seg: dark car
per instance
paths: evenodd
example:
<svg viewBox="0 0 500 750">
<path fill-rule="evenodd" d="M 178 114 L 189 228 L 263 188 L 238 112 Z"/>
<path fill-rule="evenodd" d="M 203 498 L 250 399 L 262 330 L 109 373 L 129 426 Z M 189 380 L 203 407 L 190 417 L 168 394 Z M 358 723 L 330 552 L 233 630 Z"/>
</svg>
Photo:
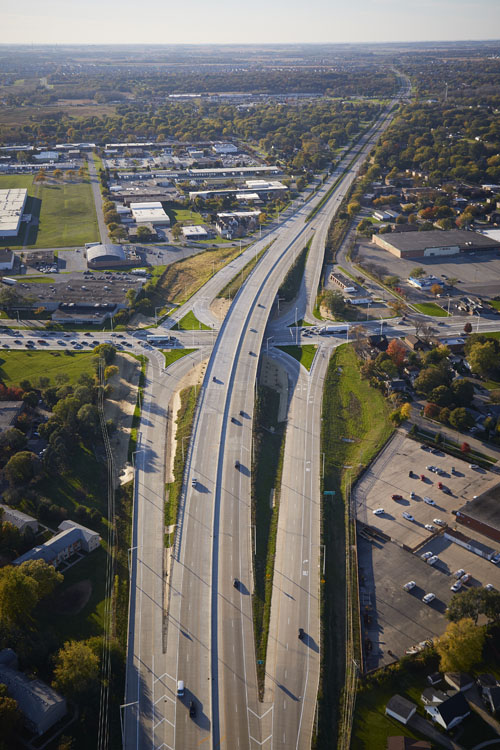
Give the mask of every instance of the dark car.
<svg viewBox="0 0 500 750">
<path fill-rule="evenodd" d="M 236 460 L 235 463 L 235 468 L 238 469 L 240 468 L 240 464 L 239 460 Z"/>
<path fill-rule="evenodd" d="M 189 706 L 189 716 L 191 717 L 195 717 L 196 715 L 196 706 L 194 702 L 194 701 L 191 700 Z"/>
<path fill-rule="evenodd" d="M 303 628 L 299 628 L 298 634 L 298 638 L 301 640 L 303 640 L 305 636 L 305 633 Z"/>
<path fill-rule="evenodd" d="M 402 495 L 398 494 L 393 494 L 392 497 L 393 500 L 400 500 L 402 499 Z"/>
<path fill-rule="evenodd" d="M 234 578 L 233 581 L 233 587 L 237 589 L 239 588 L 239 580 L 236 578 Z"/>
</svg>

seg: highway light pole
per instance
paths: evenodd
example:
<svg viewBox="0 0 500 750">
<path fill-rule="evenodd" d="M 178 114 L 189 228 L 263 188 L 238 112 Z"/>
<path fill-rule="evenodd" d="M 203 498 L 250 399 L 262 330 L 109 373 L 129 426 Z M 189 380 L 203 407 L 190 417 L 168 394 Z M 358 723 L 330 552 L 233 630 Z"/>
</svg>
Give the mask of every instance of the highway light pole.
<svg viewBox="0 0 500 750">
<path fill-rule="evenodd" d="M 158 306 L 160 307 L 155 307 L 155 324 L 157 327 L 158 323 L 157 311 L 162 309 L 162 306 Z"/>
<path fill-rule="evenodd" d="M 266 338 L 266 354 L 268 354 L 269 344 L 269 340 L 273 339 L 274 337 L 275 336 L 270 336 Z"/>
<path fill-rule="evenodd" d="M 138 705 L 139 701 L 137 700 L 135 701 L 120 705 L 120 719 L 121 729 L 122 741 L 122 745 L 125 746 L 124 730 L 124 726 L 123 713 L 124 709 L 134 705 Z"/>
<path fill-rule="evenodd" d="M 297 318 L 298 314 L 298 309 L 296 306 L 295 311 L 295 329 L 296 345 L 298 345 L 298 322 Z"/>
</svg>

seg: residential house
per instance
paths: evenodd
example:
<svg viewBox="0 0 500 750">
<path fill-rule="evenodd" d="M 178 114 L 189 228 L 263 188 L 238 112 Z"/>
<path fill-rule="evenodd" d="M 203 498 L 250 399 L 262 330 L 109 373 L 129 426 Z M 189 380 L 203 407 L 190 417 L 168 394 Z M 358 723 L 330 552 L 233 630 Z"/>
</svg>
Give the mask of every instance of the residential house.
<svg viewBox="0 0 500 750">
<path fill-rule="evenodd" d="M 460 691 L 446 700 L 438 704 L 426 705 L 425 712 L 431 717 L 434 722 L 446 730 L 451 730 L 460 723 L 470 714 L 470 709 L 464 696 Z"/>
<path fill-rule="evenodd" d="M 31 679 L 17 669 L 17 655 L 10 649 L 4 649 L 0 654 L 0 683 L 6 685 L 8 695 L 16 701 L 23 716 L 24 722 L 28 730 L 39 736 L 43 734 L 67 714 L 67 704 L 65 699 L 45 683 L 38 679 Z"/>
<path fill-rule="evenodd" d="M 3 511 L 0 515 L 1 522 L 7 522 L 15 526 L 23 534 L 27 529 L 31 529 L 35 533 L 37 533 L 39 525 L 37 519 L 34 518 L 16 509 L 0 503 L 0 509 Z"/>
<path fill-rule="evenodd" d="M 67 560 L 80 551 L 86 552 L 90 552 L 98 547 L 100 542 L 100 538 L 98 534 L 80 525 L 70 521 L 66 521 L 61 524 L 59 528 L 64 527 L 57 535 L 43 544 L 35 547 L 13 561 L 13 564 L 18 565 L 28 560 L 42 559 L 47 563 L 56 567 Z"/>
<path fill-rule="evenodd" d="M 404 337 L 403 341 L 411 350 L 416 351 L 423 351 L 428 348 L 427 344 L 421 339 L 417 336 L 413 334 L 409 334 Z"/>
<path fill-rule="evenodd" d="M 385 714 L 395 719 L 405 725 L 407 724 L 416 711 L 416 704 L 397 694 L 392 696 L 386 706 Z"/>
<path fill-rule="evenodd" d="M 456 672 L 445 672 L 444 677 L 445 681 L 455 690 L 462 691 L 466 691 L 474 685 L 474 681 L 472 677 L 466 673 Z"/>
<path fill-rule="evenodd" d="M 438 705 L 442 703 L 448 699 L 449 695 L 443 691 L 437 689 L 433 687 L 429 687 L 424 689 L 421 695 L 421 699 L 424 705 Z"/>
<path fill-rule="evenodd" d="M 441 682 L 442 678 L 440 673 L 438 671 L 427 676 L 427 681 L 429 685 L 433 686 Z"/>
<path fill-rule="evenodd" d="M 65 520 L 59 524 L 58 528 L 61 532 L 71 528 L 74 528 L 79 530 L 81 534 L 81 547 L 83 551 L 88 553 L 98 548 L 100 544 L 100 537 L 98 533 L 72 520 Z"/>
</svg>

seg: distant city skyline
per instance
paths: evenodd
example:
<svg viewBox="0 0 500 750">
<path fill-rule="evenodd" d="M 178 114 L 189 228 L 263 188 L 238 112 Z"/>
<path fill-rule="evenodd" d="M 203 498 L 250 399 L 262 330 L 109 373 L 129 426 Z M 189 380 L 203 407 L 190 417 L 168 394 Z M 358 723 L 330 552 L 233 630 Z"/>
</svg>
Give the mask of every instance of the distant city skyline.
<svg viewBox="0 0 500 750">
<path fill-rule="evenodd" d="M 89 0 L 83 4 L 74 3 L 70 6 L 61 0 L 48 0 L 42 4 L 33 0 L 27 0 L 19 6 L 9 4 L 1 14 L 3 43 L 86 44 L 202 44 L 343 43 L 453 41 L 494 39 L 493 33 L 500 33 L 500 2 L 493 0 L 363 0 L 351 4 L 334 0 L 312 0 L 306 3 L 295 0 L 255 0 L 251 5 L 238 6 L 225 0 L 214 0 L 210 3 L 194 0 L 188 5 L 167 3 L 152 0 L 146 5 L 138 5 L 130 0 L 109 0 L 105 3 Z"/>
</svg>

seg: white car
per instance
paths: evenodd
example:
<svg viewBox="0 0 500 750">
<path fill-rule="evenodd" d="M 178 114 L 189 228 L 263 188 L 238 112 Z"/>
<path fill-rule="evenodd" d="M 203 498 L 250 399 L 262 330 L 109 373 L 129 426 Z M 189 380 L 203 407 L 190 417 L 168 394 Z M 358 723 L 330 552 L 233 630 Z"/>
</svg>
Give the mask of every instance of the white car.
<svg viewBox="0 0 500 750">
<path fill-rule="evenodd" d="M 428 560 L 434 554 L 430 551 L 429 551 L 422 553 L 421 558 L 424 560 Z"/>
<path fill-rule="evenodd" d="M 427 604 L 430 604 L 436 597 L 434 593 L 430 592 L 423 597 L 422 601 Z"/>
<path fill-rule="evenodd" d="M 428 531 L 433 532 L 435 531 L 435 526 L 434 526 L 431 524 L 426 524 L 425 527 Z"/>
<path fill-rule="evenodd" d="M 403 587 L 405 591 L 410 591 L 416 586 L 416 582 L 414 581 L 408 581 Z"/>
<path fill-rule="evenodd" d="M 374 510 L 373 509 L 373 514 L 378 516 L 383 514 L 384 513 L 384 509 L 382 508 L 378 508 Z"/>
<path fill-rule="evenodd" d="M 495 589 L 493 585 L 489 583 L 484 586 L 485 590 L 490 591 L 494 591 Z"/>
<path fill-rule="evenodd" d="M 434 555 L 427 560 L 427 563 L 432 566 L 434 565 L 438 562 L 439 558 L 438 556 Z"/>
<path fill-rule="evenodd" d="M 460 581 L 462 585 L 467 583 L 471 578 L 471 574 L 465 573 L 460 579 Z"/>
<path fill-rule="evenodd" d="M 403 518 L 404 518 L 410 521 L 414 521 L 414 519 L 413 515 L 407 512 L 403 512 L 402 514 Z"/>
<path fill-rule="evenodd" d="M 465 570 L 463 569 L 459 569 L 453 573 L 454 578 L 458 580 L 459 579 L 465 574 Z"/>
<path fill-rule="evenodd" d="M 436 505 L 435 501 L 431 498 L 426 496 L 425 495 L 423 499 L 425 503 L 432 506 Z"/>
<path fill-rule="evenodd" d="M 462 584 L 460 580 L 457 580 L 450 588 L 450 590 L 453 592 L 457 592 L 462 588 Z"/>
<path fill-rule="evenodd" d="M 433 523 L 439 526 L 443 527 L 447 525 L 446 522 L 441 519 L 437 518 L 433 518 Z"/>
<path fill-rule="evenodd" d="M 436 467 L 432 465 L 428 465 L 427 467 L 426 465 L 426 470 L 433 472 L 435 472 L 436 468 Z"/>
<path fill-rule="evenodd" d="M 191 482 L 192 486 L 192 487 L 196 487 L 197 485 L 197 478 L 192 478 Z"/>
<path fill-rule="evenodd" d="M 470 464 L 469 467 L 470 469 L 474 469 L 474 470 L 479 468 L 480 467 L 476 464 Z"/>
</svg>

